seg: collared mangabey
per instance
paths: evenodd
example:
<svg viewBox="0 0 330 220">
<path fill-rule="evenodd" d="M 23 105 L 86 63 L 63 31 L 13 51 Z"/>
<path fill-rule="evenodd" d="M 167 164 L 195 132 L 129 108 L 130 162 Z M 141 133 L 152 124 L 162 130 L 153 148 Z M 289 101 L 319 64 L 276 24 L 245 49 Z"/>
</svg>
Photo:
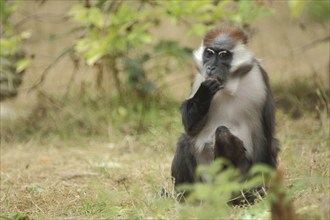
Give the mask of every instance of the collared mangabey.
<svg viewBox="0 0 330 220">
<path fill-rule="evenodd" d="M 201 46 L 194 54 L 199 72 L 196 76 L 190 97 L 182 103 L 181 109 L 183 126 L 186 132 L 178 139 L 176 151 L 172 164 L 171 172 L 175 182 L 175 186 L 185 183 L 192 183 L 196 181 L 195 171 L 198 165 L 211 163 L 216 157 L 225 157 L 245 174 L 253 164 L 265 164 L 275 168 L 277 164 L 277 156 L 279 149 L 277 141 L 274 137 L 275 129 L 275 108 L 267 74 L 253 54 L 247 48 L 247 36 L 239 27 L 221 26 L 208 32 L 204 38 Z M 226 142 L 226 147 L 230 152 L 222 152 L 218 143 Z M 231 138 L 232 143 L 220 138 Z"/>
</svg>

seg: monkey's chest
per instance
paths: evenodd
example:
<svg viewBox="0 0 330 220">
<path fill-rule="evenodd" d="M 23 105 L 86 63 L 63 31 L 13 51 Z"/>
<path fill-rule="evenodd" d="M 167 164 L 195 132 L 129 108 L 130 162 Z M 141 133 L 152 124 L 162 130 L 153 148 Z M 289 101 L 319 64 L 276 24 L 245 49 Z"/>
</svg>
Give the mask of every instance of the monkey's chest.
<svg viewBox="0 0 330 220">
<path fill-rule="evenodd" d="M 220 126 L 226 126 L 230 131 L 234 135 L 240 139 L 243 143 L 248 157 L 252 159 L 253 151 L 252 147 L 253 143 L 253 134 L 259 129 L 260 125 L 260 113 L 249 103 L 243 99 L 233 98 L 228 97 L 223 95 L 219 92 L 212 102 L 208 113 L 208 117 L 206 123 L 203 128 L 195 138 L 195 148 L 198 153 L 197 159 L 199 164 L 204 162 L 207 157 L 209 161 L 213 161 L 213 157 L 209 155 L 213 153 L 213 149 L 215 141 L 215 133 L 216 129 Z"/>
</svg>

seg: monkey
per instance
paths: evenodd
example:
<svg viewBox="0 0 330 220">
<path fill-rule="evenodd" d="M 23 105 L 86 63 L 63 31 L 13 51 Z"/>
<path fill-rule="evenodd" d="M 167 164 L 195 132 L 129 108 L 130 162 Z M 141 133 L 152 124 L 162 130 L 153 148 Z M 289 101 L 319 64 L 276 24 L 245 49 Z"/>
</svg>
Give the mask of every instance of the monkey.
<svg viewBox="0 0 330 220">
<path fill-rule="evenodd" d="M 203 39 L 200 47 L 194 53 L 195 60 L 197 68 L 197 72 L 190 96 L 182 102 L 180 107 L 184 132 L 178 139 L 174 156 L 171 167 L 171 172 L 175 188 L 182 184 L 203 181 L 203 177 L 197 178 L 195 174 L 197 166 L 211 164 L 216 158 L 223 157 L 227 159 L 245 175 L 254 164 L 265 164 L 275 169 L 277 165 L 277 157 L 279 150 L 279 145 L 275 135 L 275 107 L 267 73 L 253 54 L 247 47 L 248 38 L 246 33 L 239 27 L 226 25 L 222 25 L 210 30 Z"/>
</svg>

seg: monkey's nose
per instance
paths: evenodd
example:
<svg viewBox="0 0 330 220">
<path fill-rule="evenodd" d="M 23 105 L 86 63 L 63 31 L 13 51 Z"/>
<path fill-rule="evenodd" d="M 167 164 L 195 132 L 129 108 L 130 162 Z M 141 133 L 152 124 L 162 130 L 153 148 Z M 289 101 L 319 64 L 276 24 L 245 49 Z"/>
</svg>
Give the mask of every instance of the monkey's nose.
<svg viewBox="0 0 330 220">
<path fill-rule="evenodd" d="M 215 71 L 215 67 L 213 66 L 214 67 L 208 66 L 206 70 L 207 75 L 211 76 L 212 75 L 213 75 Z"/>
</svg>

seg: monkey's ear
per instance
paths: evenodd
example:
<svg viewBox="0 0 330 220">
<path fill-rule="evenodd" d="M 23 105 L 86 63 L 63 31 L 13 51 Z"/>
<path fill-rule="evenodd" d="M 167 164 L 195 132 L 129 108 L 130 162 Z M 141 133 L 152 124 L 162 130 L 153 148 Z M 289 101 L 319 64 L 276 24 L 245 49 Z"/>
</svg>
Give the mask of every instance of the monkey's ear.
<svg viewBox="0 0 330 220">
<path fill-rule="evenodd" d="M 203 42 L 200 47 L 196 50 L 194 52 L 194 58 L 196 66 L 198 70 L 198 72 L 200 72 L 201 74 L 203 67 L 203 53 L 205 48 L 203 44 Z"/>
</svg>

